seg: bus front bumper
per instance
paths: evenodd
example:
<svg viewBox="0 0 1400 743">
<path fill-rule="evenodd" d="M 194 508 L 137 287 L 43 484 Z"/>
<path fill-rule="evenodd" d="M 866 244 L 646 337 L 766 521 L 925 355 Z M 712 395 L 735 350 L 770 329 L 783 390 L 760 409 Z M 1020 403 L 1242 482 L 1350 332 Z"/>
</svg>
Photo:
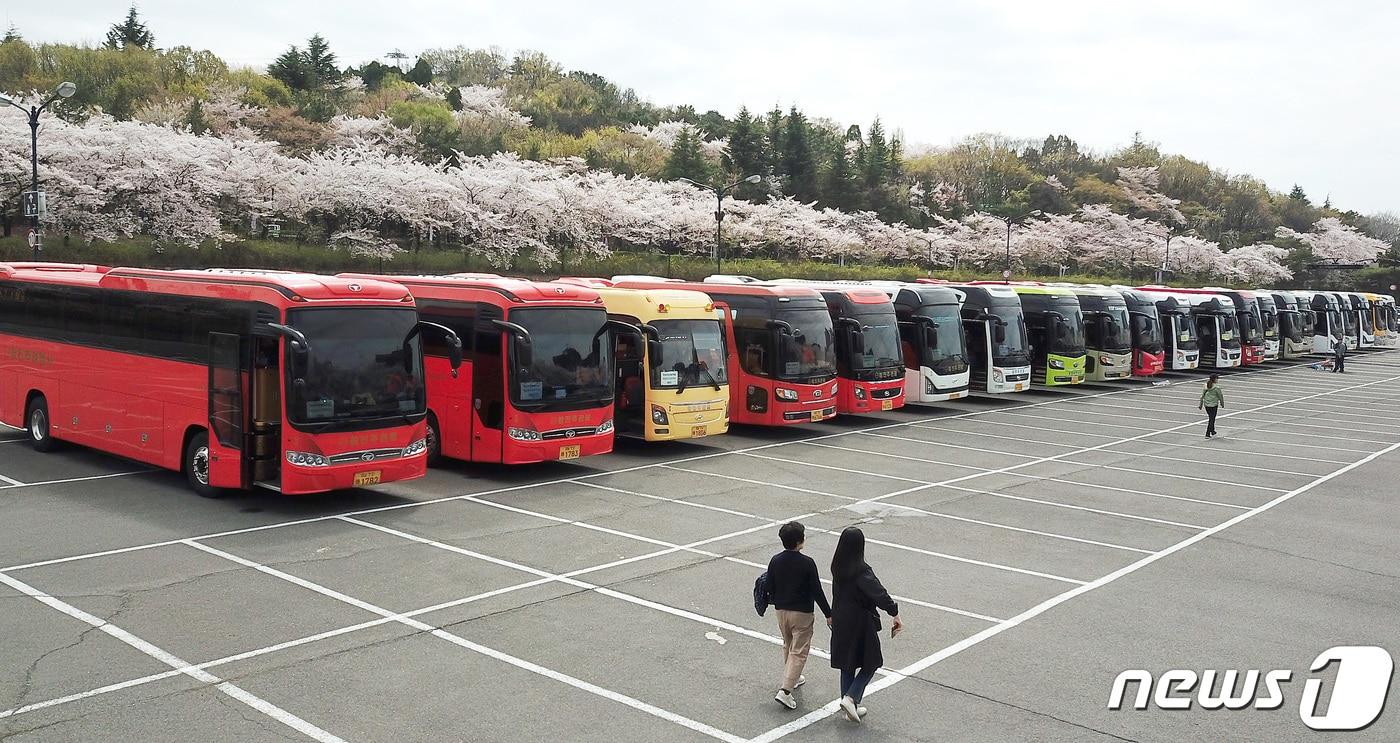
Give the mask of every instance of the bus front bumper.
<svg viewBox="0 0 1400 743">
<path fill-rule="evenodd" d="M 284 460 L 281 466 L 280 490 L 285 495 L 303 495 L 372 486 L 420 478 L 426 474 L 426 451 L 413 456 L 379 460 L 371 459 L 351 463 L 317 467 L 296 465 Z"/>
</svg>

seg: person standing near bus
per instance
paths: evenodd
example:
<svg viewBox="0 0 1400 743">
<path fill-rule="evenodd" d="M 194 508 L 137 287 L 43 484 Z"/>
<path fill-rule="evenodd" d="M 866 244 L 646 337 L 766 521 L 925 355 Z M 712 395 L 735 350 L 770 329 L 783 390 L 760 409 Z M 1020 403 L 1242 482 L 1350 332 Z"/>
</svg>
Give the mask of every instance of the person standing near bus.
<svg viewBox="0 0 1400 743">
<path fill-rule="evenodd" d="M 781 526 L 778 533 L 784 549 L 771 559 L 768 568 L 768 585 L 772 603 L 775 608 L 783 644 L 784 670 L 781 685 L 774 699 L 788 709 L 796 709 L 797 703 L 792 692 L 806 681 L 802 673 L 809 654 L 815 621 L 814 605 L 822 610 L 830 628 L 832 612 L 820 581 L 815 560 L 801 553 L 805 543 L 805 528 L 800 522 L 792 521 Z"/>
<path fill-rule="evenodd" d="M 1333 349 L 1334 358 L 1333 373 L 1344 373 L 1344 367 L 1346 352 L 1345 338 L 1338 337 L 1335 341 Z"/>
<path fill-rule="evenodd" d="M 1198 408 L 1203 410 L 1207 413 L 1208 419 L 1206 438 L 1210 438 L 1216 435 L 1215 425 L 1218 409 L 1223 406 L 1224 400 L 1223 390 L 1218 384 L 1218 375 L 1212 374 L 1207 381 L 1205 388 L 1202 392 Z"/>
<path fill-rule="evenodd" d="M 840 705 L 848 720 L 859 723 L 865 712 L 864 707 L 860 706 L 866 687 L 883 663 L 879 634 L 881 627 L 877 609 L 882 609 L 892 617 L 891 638 L 904 630 L 898 607 L 864 559 L 865 537 L 858 527 L 847 527 L 841 534 L 832 559 L 833 598 L 831 666 L 840 671 Z"/>
</svg>

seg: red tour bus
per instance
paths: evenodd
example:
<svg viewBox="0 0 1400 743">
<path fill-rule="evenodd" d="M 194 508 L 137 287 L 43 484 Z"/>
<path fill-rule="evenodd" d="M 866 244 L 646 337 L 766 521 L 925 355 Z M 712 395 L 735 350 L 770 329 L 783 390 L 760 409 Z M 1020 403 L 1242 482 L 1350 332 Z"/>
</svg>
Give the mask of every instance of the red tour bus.
<svg viewBox="0 0 1400 743">
<path fill-rule="evenodd" d="M 803 285 L 817 290 L 826 301 L 834 328 L 839 387 L 837 412 L 843 414 L 860 414 L 902 408 L 905 403 L 905 359 L 894 305 L 889 295 L 882 289 L 849 285 L 779 280 L 774 285 Z"/>
<path fill-rule="evenodd" d="M 450 374 L 442 332 L 424 331 L 424 350 L 428 396 L 427 435 L 430 463 L 443 456 L 474 462 L 521 464 L 570 459 L 611 452 L 614 444 L 612 339 L 607 334 L 616 327 L 640 334 L 636 328 L 609 320 L 600 296 L 592 289 L 577 285 L 531 281 L 485 274 L 457 274 L 445 276 L 364 276 L 343 273 L 344 278 L 372 278 L 398 282 L 413 292 L 423 321 L 452 330 L 463 342 L 464 371 L 455 377 Z"/>
<path fill-rule="evenodd" d="M 759 425 L 785 425 L 819 421 L 836 416 L 838 389 L 834 329 L 825 300 L 819 292 L 806 287 L 741 284 L 694 283 L 636 277 L 613 277 L 617 288 L 644 289 L 683 289 L 707 293 L 714 302 L 725 332 L 729 358 L 730 422 Z"/>
<path fill-rule="evenodd" d="M 0 264 L 0 421 L 27 429 L 33 447 L 46 452 L 60 439 L 186 474 L 191 487 L 205 497 L 258 485 L 289 494 L 312 493 L 421 477 L 426 467 L 426 403 L 419 321 L 411 294 L 396 284 L 271 271 L 171 271 L 44 263 Z"/>
</svg>

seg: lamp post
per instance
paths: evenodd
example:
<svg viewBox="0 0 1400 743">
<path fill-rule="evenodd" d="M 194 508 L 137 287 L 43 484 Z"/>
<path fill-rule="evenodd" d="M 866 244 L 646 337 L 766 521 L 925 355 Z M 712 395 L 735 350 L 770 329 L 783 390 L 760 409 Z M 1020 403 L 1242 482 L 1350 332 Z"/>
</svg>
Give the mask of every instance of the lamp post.
<svg viewBox="0 0 1400 743">
<path fill-rule="evenodd" d="M 756 174 L 733 182 L 726 186 L 716 187 L 704 182 L 698 182 L 684 177 L 676 179 L 694 186 L 710 191 L 716 195 L 717 205 L 715 213 L 716 227 L 714 254 L 716 275 L 721 272 L 722 232 L 722 221 L 724 217 L 723 204 L 723 198 L 731 191 L 742 183 L 754 184 L 761 181 L 761 176 Z"/>
<path fill-rule="evenodd" d="M 1003 278 L 1008 284 L 1012 272 L 1011 241 L 1012 225 L 1028 217 L 1039 216 L 1042 214 L 1042 210 L 1033 210 L 1015 217 L 1010 217 L 994 214 L 990 215 L 1005 222 L 1007 230 L 1006 233 L 1006 266 Z"/>
<path fill-rule="evenodd" d="M 39 126 L 39 115 L 58 98 L 70 98 L 76 93 L 77 87 L 73 82 L 62 82 L 44 102 L 36 106 L 32 105 L 27 109 L 8 95 L 0 94 L 0 102 L 11 105 L 26 113 L 31 131 L 31 159 L 32 173 L 31 192 L 34 200 L 31 218 L 31 241 L 34 261 L 39 260 L 42 249 L 42 238 L 39 221 L 39 185 L 37 163 L 37 133 Z"/>
</svg>

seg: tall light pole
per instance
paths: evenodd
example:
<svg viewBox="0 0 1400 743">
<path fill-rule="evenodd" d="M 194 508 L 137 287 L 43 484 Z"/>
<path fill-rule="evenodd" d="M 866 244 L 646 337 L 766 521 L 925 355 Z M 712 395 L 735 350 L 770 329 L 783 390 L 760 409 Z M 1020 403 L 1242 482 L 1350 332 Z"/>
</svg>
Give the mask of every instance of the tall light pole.
<svg viewBox="0 0 1400 743">
<path fill-rule="evenodd" d="M 703 182 L 699 182 L 683 177 L 678 180 L 703 189 L 708 190 L 715 194 L 717 199 L 717 205 L 715 213 L 716 225 L 715 248 L 714 246 L 715 274 L 721 274 L 722 235 L 722 221 L 724 217 L 723 204 L 723 198 L 736 187 L 743 183 L 755 184 L 761 181 L 761 176 L 756 174 L 733 182 L 726 186 L 718 187 Z"/>
<path fill-rule="evenodd" d="M 0 101 L 13 106 L 27 114 L 31 131 L 31 157 L 32 173 L 31 192 L 34 200 L 31 216 L 31 240 L 33 261 L 39 260 L 42 249 L 42 235 L 39 222 L 39 184 L 37 164 L 37 133 L 39 126 L 39 115 L 58 98 L 70 98 L 76 93 L 77 87 L 73 82 L 62 82 L 48 98 L 38 105 L 32 105 L 27 109 L 8 95 L 0 94 Z"/>
<path fill-rule="evenodd" d="M 1012 271 L 1011 242 L 1012 225 L 1028 217 L 1039 216 L 1042 214 L 1042 210 L 1033 210 L 1015 217 L 1011 217 L 994 214 L 989 215 L 1006 222 L 1006 266 L 1003 278 L 1008 284 Z"/>
</svg>

